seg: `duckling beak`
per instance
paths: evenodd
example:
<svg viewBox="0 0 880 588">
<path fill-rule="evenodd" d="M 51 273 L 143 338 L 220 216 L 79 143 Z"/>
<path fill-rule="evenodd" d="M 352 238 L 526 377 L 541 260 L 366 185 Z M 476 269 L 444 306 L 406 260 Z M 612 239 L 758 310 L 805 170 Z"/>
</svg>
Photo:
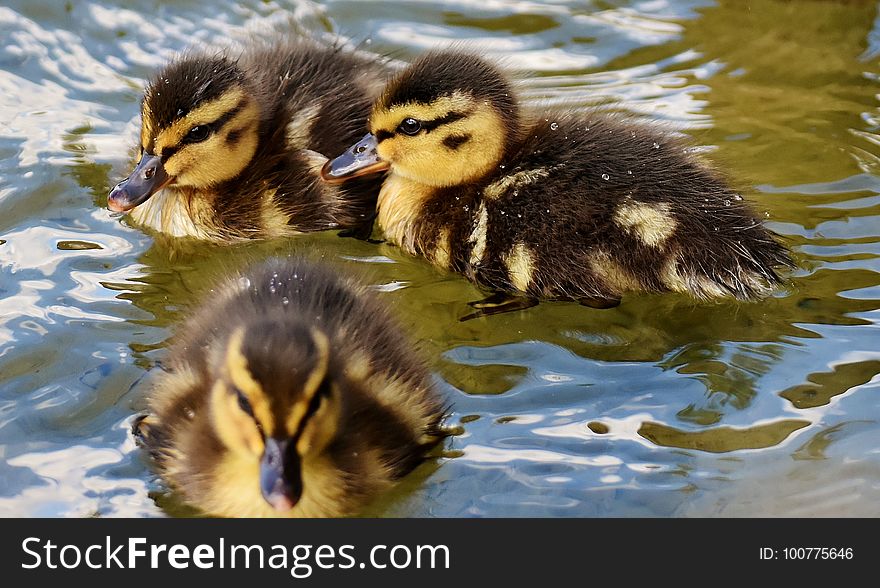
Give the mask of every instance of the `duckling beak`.
<svg viewBox="0 0 880 588">
<path fill-rule="evenodd" d="M 145 201 L 171 181 L 163 166 L 159 156 L 144 153 L 140 161 L 129 177 L 115 186 L 108 197 L 108 209 L 114 212 L 127 212 Z"/>
<path fill-rule="evenodd" d="M 272 438 L 266 438 L 265 447 L 260 466 L 260 479 L 261 491 L 264 498 L 273 508 L 279 511 L 288 511 L 296 505 L 302 494 L 302 484 L 300 474 L 299 458 L 292 446 L 290 440 L 279 440 Z"/>
<path fill-rule="evenodd" d="M 321 176 L 326 183 L 338 184 L 353 178 L 387 170 L 391 164 L 380 159 L 377 150 L 377 143 L 375 137 L 370 132 L 359 141 L 336 158 L 325 163 L 321 171 Z"/>
</svg>

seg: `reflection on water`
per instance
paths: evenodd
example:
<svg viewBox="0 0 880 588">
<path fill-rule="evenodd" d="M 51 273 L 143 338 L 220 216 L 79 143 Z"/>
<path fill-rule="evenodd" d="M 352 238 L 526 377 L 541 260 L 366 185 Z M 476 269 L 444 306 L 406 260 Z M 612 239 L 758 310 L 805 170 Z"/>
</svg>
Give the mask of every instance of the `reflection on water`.
<svg viewBox="0 0 880 588">
<path fill-rule="evenodd" d="M 214 4 L 136 1 L 55 3 L 7 2 L 0 14 L 0 159 L 0 514 L 27 516 L 126 516 L 189 515 L 151 476 L 126 433 L 131 416 L 143 406 L 144 383 L 161 364 L 173 326 L 223 272 L 271 254 L 306 253 L 364 276 L 422 346 L 455 410 L 449 422 L 458 430 L 436 463 L 426 464 L 368 513 L 401 516 L 535 516 L 880 515 L 880 455 L 876 450 L 880 357 L 877 326 L 880 303 L 880 131 L 877 9 L 874 2 L 752 0 L 747 11 L 734 1 L 585 2 L 380 2 L 249 1 Z M 751 198 L 794 249 L 800 266 L 786 287 L 765 302 L 700 304 L 676 295 L 629 296 L 615 309 L 597 310 L 563 302 L 461 323 L 468 302 L 484 297 L 474 286 L 391 247 L 323 234 L 226 248 L 147 235 L 103 210 L 107 191 L 126 170 L 137 127 L 139 88 L 154 68 L 192 42 L 225 43 L 275 31 L 316 36 L 340 35 L 358 47 L 405 61 L 427 47 L 454 41 L 499 58 L 521 75 L 520 90 L 529 102 L 574 108 L 608 109 L 663 120 L 671 131 L 685 132 Z"/>
</svg>

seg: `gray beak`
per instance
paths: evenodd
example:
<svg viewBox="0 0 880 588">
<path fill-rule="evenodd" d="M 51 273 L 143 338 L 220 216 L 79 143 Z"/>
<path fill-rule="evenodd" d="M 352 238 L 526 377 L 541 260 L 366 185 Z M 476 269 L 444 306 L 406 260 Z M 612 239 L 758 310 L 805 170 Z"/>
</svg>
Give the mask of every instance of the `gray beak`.
<svg viewBox="0 0 880 588">
<path fill-rule="evenodd" d="M 302 487 L 299 458 L 289 440 L 280 441 L 273 438 L 266 438 L 265 447 L 260 466 L 260 486 L 263 497 L 272 507 L 279 511 L 287 511 L 294 507 L 302 496 Z"/>
<path fill-rule="evenodd" d="M 167 185 L 170 179 L 163 167 L 160 157 L 145 152 L 130 176 L 115 186 L 108 197 L 108 208 L 114 212 L 126 212 L 134 208 L 148 199 L 155 193 Z"/>
<path fill-rule="evenodd" d="M 368 133 L 359 141 L 336 158 L 327 162 L 320 171 L 324 181 L 332 184 L 341 183 L 352 178 L 384 171 L 389 168 L 389 163 L 380 159 L 377 152 L 377 143 L 375 137 Z"/>
</svg>

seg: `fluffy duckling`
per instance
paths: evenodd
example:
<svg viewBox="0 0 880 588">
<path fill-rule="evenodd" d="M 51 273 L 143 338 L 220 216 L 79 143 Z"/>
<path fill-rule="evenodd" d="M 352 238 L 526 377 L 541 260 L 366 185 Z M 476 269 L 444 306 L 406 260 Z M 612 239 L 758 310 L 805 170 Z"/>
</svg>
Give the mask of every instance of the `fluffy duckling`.
<svg viewBox="0 0 880 588">
<path fill-rule="evenodd" d="M 614 305 L 626 291 L 683 292 L 702 300 L 729 296 L 746 300 L 766 295 L 781 281 L 774 268 L 791 264 L 787 253 L 736 192 L 676 140 L 648 126 L 601 114 L 545 113 L 523 116 L 510 83 L 499 69 L 478 56 L 449 50 L 427 53 L 391 80 L 373 107 L 369 122 L 370 134 L 324 167 L 323 178 L 331 184 L 389 169 L 378 199 L 378 222 L 387 239 L 441 267 L 456 271 L 493 290 L 521 295 L 526 299 L 571 299 L 598 306 Z M 486 309 L 499 298 L 489 297 Z"/>
<path fill-rule="evenodd" d="M 134 434 L 151 455 L 161 475 L 187 502 L 211 515 L 235 517 L 319 517 L 352 515 L 423 461 L 428 451 L 442 440 L 441 422 L 445 410 L 426 367 L 418 360 L 383 307 L 354 282 L 306 261 L 275 259 L 231 279 L 185 324 L 170 351 L 171 366 L 156 383 L 150 398 L 150 413 L 135 423 Z"/>
<path fill-rule="evenodd" d="M 304 40 L 273 42 L 255 42 L 234 57 L 231 50 L 217 53 L 188 52 L 166 66 L 147 86 L 141 106 L 140 161 L 128 177 L 111 190 L 107 207 L 114 212 L 128 212 L 136 223 L 173 236 L 187 236 L 223 242 L 337 228 L 354 229 L 372 224 L 380 178 L 371 178 L 354 186 L 332 189 L 318 180 L 325 157 L 319 154 L 337 154 L 363 134 L 371 103 L 382 87 L 385 66 L 353 52 Z"/>
</svg>

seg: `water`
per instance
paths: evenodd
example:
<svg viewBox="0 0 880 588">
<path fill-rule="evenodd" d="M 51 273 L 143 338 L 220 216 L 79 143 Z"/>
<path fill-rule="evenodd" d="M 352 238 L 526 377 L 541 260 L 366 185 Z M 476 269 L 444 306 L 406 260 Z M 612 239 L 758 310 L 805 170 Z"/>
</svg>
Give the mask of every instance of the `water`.
<svg viewBox="0 0 880 588">
<path fill-rule="evenodd" d="M 275 252 L 310 251 L 364 272 L 431 359 L 438 383 L 455 406 L 449 424 L 461 427 L 438 462 L 424 466 L 370 513 L 401 516 L 532 516 L 880 515 L 880 354 L 877 343 L 880 300 L 880 23 L 874 2 L 691 1 L 495 2 L 217 2 L 5 2 L 0 13 L 0 514 L 20 516 L 157 516 L 187 513 L 163 492 L 126 433 L 133 415 L 143 408 L 144 384 L 162 358 L 173 327 L 220 271 Z M 459 277 L 443 273 L 391 246 L 363 243 L 329 234 L 225 248 L 155 239 L 105 211 L 106 193 L 127 171 L 138 126 L 137 109 L 143 80 L 162 62 L 187 45 L 290 30 L 315 36 L 339 34 L 357 46 L 405 60 L 438 43 L 456 41 L 501 58 L 524 77 L 521 91 L 530 102 L 619 110 L 664 121 L 671 131 L 681 131 L 738 185 L 793 247 L 800 267 L 786 287 L 762 304 L 699 304 L 675 295 L 626 297 L 618 309 L 594 310 L 563 302 L 460 324 L 457 320 L 482 293 Z"/>
</svg>

